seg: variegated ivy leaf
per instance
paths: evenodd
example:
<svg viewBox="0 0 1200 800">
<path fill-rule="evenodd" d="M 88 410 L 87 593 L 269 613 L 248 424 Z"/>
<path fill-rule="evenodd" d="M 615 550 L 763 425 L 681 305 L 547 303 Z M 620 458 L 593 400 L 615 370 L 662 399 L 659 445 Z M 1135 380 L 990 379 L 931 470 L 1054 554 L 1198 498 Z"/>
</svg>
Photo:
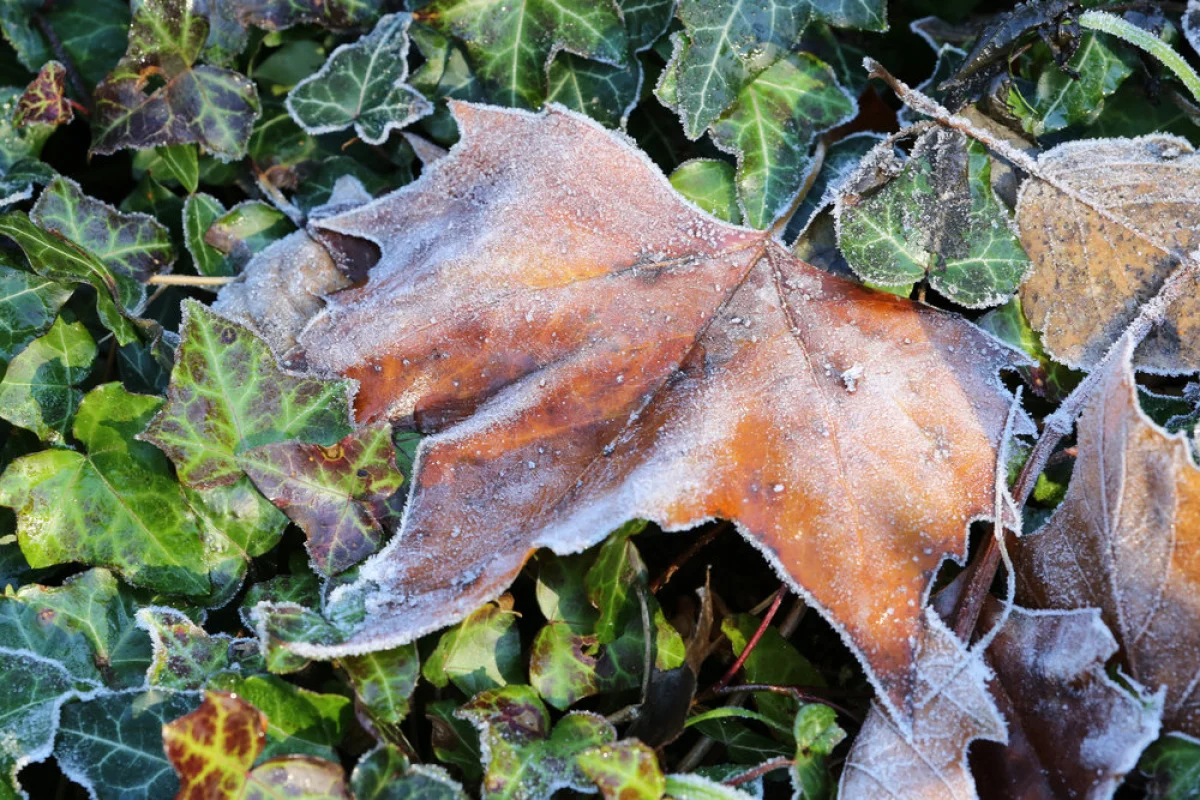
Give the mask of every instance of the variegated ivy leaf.
<svg viewBox="0 0 1200 800">
<path fill-rule="evenodd" d="M 13 117 L 13 123 L 18 127 L 34 124 L 47 125 L 53 127 L 63 124 L 68 124 L 73 120 L 74 109 L 65 95 L 67 70 L 59 61 L 50 61 L 43 65 L 34 79 L 19 97 Z"/>
<path fill-rule="evenodd" d="M 576 761 L 578 754 L 590 748 L 616 741 L 615 729 L 601 716 L 585 712 L 570 712 L 551 728 L 549 713 L 529 686 L 514 685 L 480 693 L 457 711 L 456 715 L 475 724 L 483 744 L 486 769 L 482 787 L 482 798 L 548 798 L 557 790 L 594 791 L 594 785 Z"/>
<path fill-rule="evenodd" d="M 409 45 L 407 30 L 411 21 L 411 14 L 401 13 L 384 16 L 371 32 L 354 43 L 342 45 L 335 49 L 321 69 L 296 85 L 288 94 L 287 107 L 292 118 L 307 132 L 314 135 L 340 131 L 353 125 L 358 137 L 370 144 L 382 144 L 392 130 L 402 128 L 432 111 L 432 106 L 421 94 L 404 82 L 408 72 L 407 56 Z"/>
<path fill-rule="evenodd" d="M 378 550 L 385 534 L 398 522 L 402 499 L 397 494 L 404 480 L 396 465 L 390 424 L 385 423 L 359 429 L 329 447 L 293 441 L 273 443 L 248 450 L 239 456 L 238 462 L 262 492 L 304 530 L 313 565 L 326 576 L 342 572 Z"/>
<path fill-rule="evenodd" d="M 1085 124 L 1099 117 L 1103 111 L 1105 98 L 1113 94 L 1141 63 L 1137 53 L 1100 34 L 1087 32 L 1080 37 L 1079 45 L 1067 66 L 1078 75 L 1077 79 L 1060 68 L 1046 45 L 1035 45 L 1031 70 L 1034 80 L 1031 88 L 1027 82 L 1016 82 L 1010 91 L 1009 106 L 1026 132 L 1038 136 L 1054 132 L 1075 124 Z"/>
<path fill-rule="evenodd" d="M 547 102 L 554 102 L 588 115 L 608 127 L 623 127 L 637 102 L 641 81 L 640 61 L 632 56 L 633 67 L 614 66 L 567 53 L 558 56 L 549 67 Z"/>
<path fill-rule="evenodd" d="M 222 160 L 238 159 L 246 154 L 246 145 L 259 110 L 257 93 L 252 81 L 232 70 L 197 63 L 209 32 L 209 24 L 189 0 L 144 0 L 134 15 L 125 56 L 94 92 L 95 110 L 92 120 L 92 153 L 109 154 L 125 148 L 139 149 L 174 144 L 197 143 Z M 156 88 L 149 82 L 152 78 L 161 82 Z"/>
<path fill-rule="evenodd" d="M 230 692 L 250 703 L 265 714 L 267 719 L 267 738 L 261 758 L 288 755 L 306 755 L 333 760 L 338 758 L 335 748 L 341 741 L 349 724 L 352 702 L 348 697 L 338 694 L 320 693 L 301 688 L 271 675 L 240 676 L 230 671 L 216 676 L 208 682 L 208 689 Z"/>
<path fill-rule="evenodd" d="M 70 288 L 60 283 L 0 264 L 0 370 L 7 368 L 9 360 L 24 349 L 29 342 L 46 331 L 54 321 L 60 309 L 73 292 Z"/>
<path fill-rule="evenodd" d="M 817 135 L 853 117 L 858 109 L 854 98 L 839 86 L 831 68 L 816 57 L 808 54 L 789 54 L 755 77 L 738 95 L 731 107 L 711 128 L 717 146 L 738 156 L 737 182 L 739 199 L 746 223 L 755 228 L 766 228 L 787 209 L 811 167 L 810 146 Z"/>
<path fill-rule="evenodd" d="M 735 182 L 736 168 L 727 161 L 717 159 L 697 158 L 682 163 L 668 176 L 672 186 L 687 199 L 705 211 L 731 223 L 741 224 L 741 210 L 738 206 L 737 191 Z"/>
<path fill-rule="evenodd" d="M 148 634 L 153 646 L 153 655 L 145 675 L 148 686 L 167 690 L 192 691 L 200 689 L 213 677 L 222 673 L 238 670 L 243 662 L 254 663 L 257 655 L 257 644 L 251 639 L 235 639 L 227 634 L 210 635 L 183 612 L 167 607 L 149 606 L 138 610 L 136 617 L 138 626 Z"/>
<path fill-rule="evenodd" d="M 341 658 L 340 663 L 349 678 L 362 709 L 376 728 L 378 737 L 392 741 L 409 711 L 409 700 L 416 686 L 420 673 L 418 652 L 414 643 L 396 648 Z"/>
<path fill-rule="evenodd" d="M 513 598 L 505 594 L 499 600 L 485 604 L 456 625 L 442 634 L 434 651 L 430 654 L 422 668 L 422 676 L 441 689 L 452 682 L 467 695 L 523 682 L 523 676 L 520 634 L 516 622 L 520 615 L 513 610 Z"/>
<path fill-rule="evenodd" d="M 9 237 L 21 247 L 33 271 L 46 278 L 66 282 L 87 284 L 96 289 L 97 312 L 103 325 L 113 332 L 119 344 L 124 345 L 137 340 L 137 328 L 130 318 L 140 311 L 146 299 L 145 286 L 130 275 L 115 272 L 88 251 L 56 234 L 40 229 L 24 212 L 16 211 L 0 216 L 0 234 Z"/>
<path fill-rule="evenodd" d="M 163 750 L 162 728 L 164 724 L 195 709 L 199 702 L 197 694 L 152 690 L 107 693 L 81 703 L 69 703 L 63 710 L 53 755 L 66 775 L 98 797 L 172 797 L 179 789 L 178 779 Z"/>
<path fill-rule="evenodd" d="M 57 177 L 42 192 L 30 213 L 30 219 L 43 230 L 58 234 L 91 253 L 116 275 L 126 276 L 143 283 L 152 275 L 170 268 L 175 258 L 167 228 L 147 214 L 122 212 L 108 204 L 86 195 L 77 183 L 67 178 Z"/>
<path fill-rule="evenodd" d="M 412 764 L 397 747 L 381 745 L 363 756 L 355 767 L 350 780 L 354 800 L 467 800 L 468 795 L 460 784 L 452 779 L 444 769 L 436 765 Z"/>
<path fill-rule="evenodd" d="M 464 43 L 469 61 L 489 100 L 503 105 L 531 108 L 539 107 L 547 97 L 548 87 L 547 71 L 551 57 L 561 51 L 615 66 L 625 66 L 628 58 L 628 38 L 615 0 L 527 0 L 515 5 L 508 0 L 436 0 L 415 13 L 414 18 Z"/>
<path fill-rule="evenodd" d="M 232 484 L 244 475 L 237 456 L 255 446 L 292 439 L 330 446 L 350 433 L 349 382 L 341 380 L 324 380 L 292 374 L 281 369 L 267 345 L 242 325 L 224 319 L 195 301 L 186 301 L 181 332 L 182 339 L 167 395 L 168 403 L 151 422 L 142 437 L 165 451 L 174 463 L 182 483 L 196 489 Z"/>
<path fill-rule="evenodd" d="M 898 174 L 881 188 L 859 193 L 856 187 L 838 197 L 838 244 L 854 272 L 865 281 L 886 286 L 906 285 L 927 278 L 933 288 L 956 303 L 975 309 L 1000 304 L 1013 294 L 1030 268 L 1030 261 L 1009 224 L 1010 215 L 991 189 L 991 159 L 984 146 L 953 131 L 939 128 L 922 136 Z M 884 144 L 863 162 L 864 174 L 894 160 L 890 144 Z"/>
<path fill-rule="evenodd" d="M 96 344 L 81 322 L 69 323 L 60 317 L 44 335 L 34 340 L 11 361 L 0 385 L 0 416 L 12 423 L 33 432 L 45 442 L 61 443 L 69 430 L 83 395 L 77 387 L 89 374 L 97 352 Z"/>
<path fill-rule="evenodd" d="M 620 800 L 624 798 L 646 798 L 658 800 L 665 794 L 666 781 L 654 750 L 637 739 L 624 739 L 617 742 L 587 749 L 577 755 L 577 762 L 581 770 L 597 785 L 604 800 Z"/>
<path fill-rule="evenodd" d="M 161 398 L 129 394 L 118 384 L 105 384 L 86 394 L 76 416 L 73 433 L 87 451 L 47 450 L 19 458 L 0 476 L 0 503 L 17 511 L 19 542 L 28 561 L 34 567 L 75 561 L 114 568 L 132 583 L 172 593 L 201 594 L 209 590 L 201 530 L 171 475 L 165 458 L 156 448 L 133 439 L 162 404 Z"/>
<path fill-rule="evenodd" d="M 842 138 L 827 147 L 820 171 L 815 177 L 803 200 L 788 222 L 784 241 L 795 242 L 820 210 L 833 204 L 841 187 L 857 167 L 862 158 L 884 138 L 882 134 L 871 132 L 858 132 Z"/>
</svg>

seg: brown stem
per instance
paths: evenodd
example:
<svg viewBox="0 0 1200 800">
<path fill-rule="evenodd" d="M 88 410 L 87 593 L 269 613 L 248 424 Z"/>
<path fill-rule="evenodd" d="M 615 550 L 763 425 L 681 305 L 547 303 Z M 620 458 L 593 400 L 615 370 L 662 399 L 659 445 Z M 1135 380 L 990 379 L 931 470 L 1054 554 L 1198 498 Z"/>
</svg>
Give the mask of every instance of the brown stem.
<svg viewBox="0 0 1200 800">
<path fill-rule="evenodd" d="M 765 762 L 746 772 L 724 781 L 724 785 L 731 786 L 737 786 L 756 779 L 774 770 L 786 768 L 790 768 L 794 765 L 794 761 L 785 757 L 779 757 Z"/>
<path fill-rule="evenodd" d="M 671 579 L 678 570 L 695 556 L 698 552 L 709 544 L 721 534 L 732 527 L 731 523 L 726 520 L 712 527 L 700 537 L 694 539 L 689 547 L 660 573 L 650 585 L 649 590 L 651 594 L 657 594 Z"/>
</svg>

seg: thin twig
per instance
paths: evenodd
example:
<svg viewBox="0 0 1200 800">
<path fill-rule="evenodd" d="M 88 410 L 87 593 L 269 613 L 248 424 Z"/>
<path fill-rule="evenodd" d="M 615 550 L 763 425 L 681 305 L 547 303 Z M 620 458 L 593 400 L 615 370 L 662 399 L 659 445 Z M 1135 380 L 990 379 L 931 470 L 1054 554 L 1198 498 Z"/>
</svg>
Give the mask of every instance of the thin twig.
<svg viewBox="0 0 1200 800">
<path fill-rule="evenodd" d="M 709 691 L 718 691 L 732 679 L 742 667 L 749 656 L 756 647 L 778 610 L 787 591 L 786 586 L 781 586 L 777 591 L 774 599 L 760 623 L 758 628 L 747 643 L 742 652 L 731 666 Z"/>
<path fill-rule="evenodd" d="M 700 537 L 694 538 L 688 548 L 661 572 L 648 587 L 651 594 L 657 594 L 671 579 L 677 571 L 700 551 L 732 526 L 730 522 L 724 521 L 712 527 Z"/>
<path fill-rule="evenodd" d="M 153 275 L 145 281 L 148 285 L 171 286 L 188 286 L 203 287 L 224 286 L 237 280 L 237 276 L 204 276 L 182 275 Z"/>
<path fill-rule="evenodd" d="M 756 779 L 772 771 L 779 769 L 790 768 L 794 765 L 794 761 L 785 757 L 780 757 L 767 761 L 748 771 L 722 782 L 728 786 L 737 786 Z"/>
</svg>

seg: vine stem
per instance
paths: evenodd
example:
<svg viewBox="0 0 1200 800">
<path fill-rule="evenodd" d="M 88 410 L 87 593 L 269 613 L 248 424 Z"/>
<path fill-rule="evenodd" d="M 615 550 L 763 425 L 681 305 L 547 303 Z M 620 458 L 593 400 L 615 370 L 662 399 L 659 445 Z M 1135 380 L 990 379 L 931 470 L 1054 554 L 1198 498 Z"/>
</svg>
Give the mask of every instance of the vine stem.
<svg viewBox="0 0 1200 800">
<path fill-rule="evenodd" d="M 1046 173 L 1032 157 L 942 106 L 932 99 L 897 79 L 876 61 L 867 57 L 863 63 L 870 75 L 887 83 L 902 101 L 911 108 L 986 145 L 992 152 L 1095 212 L 1107 221 L 1122 227 L 1149 247 L 1166 255 L 1176 266 L 1163 282 L 1156 294 L 1139 308 L 1138 313 L 1098 363 L 1053 413 L 1045 418 L 1042 431 L 1015 482 L 1011 492 L 1016 508 L 1023 508 L 1057 444 L 1073 429 L 1076 420 L 1100 383 L 1110 364 L 1128 348 L 1131 352 L 1156 325 L 1164 320 L 1171 305 L 1200 282 L 1200 251 L 1181 253 L 1169 249 L 1120 216 L 1108 210 L 1057 177 Z M 955 615 L 954 629 L 961 634 L 973 631 L 986 594 L 993 580 L 1002 555 L 1002 533 L 991 538 L 977 562 Z"/>
<path fill-rule="evenodd" d="M 148 285 L 172 286 L 217 287 L 224 286 L 237 280 L 237 276 L 205 276 L 183 275 L 153 275 L 145 281 Z"/>
<path fill-rule="evenodd" d="M 788 589 L 782 585 L 777 591 L 771 604 L 761 621 L 759 626 L 748 642 L 740 655 L 722 677 L 710 688 L 709 692 L 718 692 L 727 685 L 742 667 L 761 639 L 780 607 Z"/>
<path fill-rule="evenodd" d="M 794 764 L 794 760 L 784 757 L 779 757 L 765 762 L 750 770 L 724 781 L 724 785 L 729 786 L 737 786 L 754 780 L 770 772 L 778 769 L 791 768 Z"/>
</svg>

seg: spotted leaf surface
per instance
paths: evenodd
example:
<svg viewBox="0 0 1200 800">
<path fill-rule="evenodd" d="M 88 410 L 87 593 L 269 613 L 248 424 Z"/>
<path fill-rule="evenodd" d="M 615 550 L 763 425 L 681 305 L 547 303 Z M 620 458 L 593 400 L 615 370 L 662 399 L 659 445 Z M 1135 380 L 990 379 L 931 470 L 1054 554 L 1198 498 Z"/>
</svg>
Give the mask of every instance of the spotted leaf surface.
<svg viewBox="0 0 1200 800">
<path fill-rule="evenodd" d="M 259 113 L 258 95 L 252 81 L 232 70 L 197 63 L 209 32 L 209 23 L 189 0 L 146 0 L 135 12 L 124 57 L 94 92 L 95 112 L 92 121 L 92 153 L 109 154 L 125 148 L 137 149 L 195 142 L 225 161 L 243 157 L 253 124 Z M 147 83 L 153 75 L 162 84 L 147 91 Z"/>
<path fill-rule="evenodd" d="M 409 700 L 417 684 L 420 673 L 419 657 L 415 645 L 407 645 L 398 648 L 342 658 L 340 662 L 366 715 L 386 739 L 397 731 L 410 710 Z"/>
<path fill-rule="evenodd" d="M 737 96 L 729 110 L 711 126 L 717 146 L 736 154 L 738 158 L 737 187 L 746 223 L 755 228 L 766 228 L 788 208 L 812 166 L 808 149 L 817 135 L 849 119 L 857 110 L 853 97 L 840 87 L 831 68 L 810 54 L 789 54 L 755 77 Z"/>
<path fill-rule="evenodd" d="M 444 34 L 463 42 L 471 66 L 490 101 L 510 106 L 536 108 L 547 98 L 547 70 L 552 57 L 560 50 L 617 67 L 626 63 L 629 41 L 615 0 L 530 0 L 514 5 L 505 0 L 437 0 L 421 9 L 413 16 Z"/>
<path fill-rule="evenodd" d="M 585 750 L 576 757 L 581 770 L 597 785 L 604 800 L 622 800 L 626 798 L 648 798 L 656 800 L 664 795 L 666 782 L 654 750 L 636 739 L 625 739 L 612 744 L 603 745 Z"/>
<path fill-rule="evenodd" d="M 264 445 L 247 451 L 237 461 L 262 492 L 304 530 L 308 539 L 308 550 L 315 566 L 326 575 L 338 574 L 378 550 L 385 534 L 398 523 L 401 499 L 396 495 L 405 479 L 396 465 L 391 426 L 384 424 L 359 429 L 329 447 L 292 441 Z"/>
<path fill-rule="evenodd" d="M 330 446 L 349 433 L 348 385 L 343 381 L 329 381 L 294 375 L 279 368 L 269 347 L 243 326 L 219 316 L 197 303 L 188 301 L 181 331 L 182 341 L 168 391 L 168 402 L 147 428 L 143 436 L 170 456 L 184 485 L 201 488 L 232 484 L 244 475 L 238 460 L 239 453 L 260 445 L 294 438 Z"/>
<path fill-rule="evenodd" d="M 266 716 L 249 703 L 229 693 L 208 691 L 197 709 L 162 726 L 162 738 L 166 754 L 179 776 L 181 797 L 226 797 L 241 798 L 245 789 L 246 775 L 265 746 L 267 723 Z"/>
<path fill-rule="evenodd" d="M 1011 401 L 994 376 L 1021 358 L 960 319 L 838 280 L 793 258 L 765 234 L 721 223 L 684 203 L 645 158 L 596 124 L 559 110 L 539 115 L 459 105 L 463 141 L 419 182 L 370 205 L 315 223 L 327 231 L 374 240 L 383 254 L 363 286 L 337 293 L 299 339 L 312 367 L 358 379 L 357 413 L 365 421 L 388 418 L 437 434 L 423 439 L 404 523 L 394 542 L 360 568 L 371 611 L 344 644 L 291 645 L 298 653 L 326 657 L 394 647 L 461 618 L 504 589 L 536 547 L 578 552 L 629 519 L 650 519 L 673 531 L 713 517 L 730 517 L 849 638 L 898 707 L 906 705 L 912 683 L 911 637 L 921 638 L 919 599 L 944 555 L 961 557 L 966 521 L 991 509 L 995 448 Z M 449 225 L 471 233 L 468 240 L 442 235 Z"/>
<path fill-rule="evenodd" d="M 139 213 L 126 213 L 84 194 L 79 185 L 73 181 L 60 177 L 52 181 L 41 194 L 30 213 L 30 219 L 41 228 L 69 240 L 98 258 L 112 273 L 143 282 L 153 274 L 167 270 L 175 260 L 168 230 L 150 215 Z"/>
<path fill-rule="evenodd" d="M 153 648 L 153 655 L 144 676 L 149 686 L 166 690 L 185 691 L 196 691 L 204 687 L 211 678 L 239 667 L 239 655 L 253 654 L 256 649 L 252 640 L 236 640 L 226 634 L 211 635 L 184 613 L 168 607 L 146 607 L 137 611 L 137 625 L 149 635 Z"/>
<path fill-rule="evenodd" d="M 267 740 L 261 758 L 289 755 L 305 755 L 335 760 L 337 756 L 333 748 L 341 742 L 350 717 L 351 699 L 342 695 L 316 692 L 298 687 L 280 678 L 268 675 L 239 676 L 233 672 L 214 677 L 208 684 L 209 689 L 227 691 L 248 702 L 265 714 L 267 721 Z"/>
<path fill-rule="evenodd" d="M 30 565 L 43 566 L 74 561 L 111 567 L 132 583 L 172 593 L 199 594 L 209 591 L 200 526 L 190 511 L 163 455 L 156 448 L 134 439 L 161 404 L 160 398 L 129 394 L 118 384 L 107 384 L 90 391 L 80 404 L 72 430 L 85 452 L 61 449 L 41 451 L 14 461 L 0 478 L 0 503 L 17 511 L 19 540 Z"/>
<path fill-rule="evenodd" d="M 314 135 L 341 130 L 353 126 L 358 136 L 369 144 L 382 144 L 393 129 L 402 128 L 433 110 L 422 95 L 404 82 L 407 77 L 408 27 L 412 17 L 408 14 L 391 14 L 382 18 L 373 30 L 353 44 L 342 45 L 334 51 L 321 69 L 298 84 L 288 93 L 287 108 L 293 119 L 306 131 Z"/>
<path fill-rule="evenodd" d="M 13 116 L 13 122 L 17 127 L 33 124 L 53 126 L 70 123 L 74 115 L 74 109 L 65 95 L 67 69 L 58 61 L 50 61 L 42 66 L 34 80 L 29 84 L 18 99 Z"/>
<path fill-rule="evenodd" d="M 874 192 L 863 194 L 850 190 L 840 196 L 837 207 L 839 243 L 851 268 L 865 281 L 897 287 L 927 278 L 932 287 L 955 302 L 974 309 L 999 304 L 1013 294 L 1030 268 L 1030 262 L 1010 225 L 1009 214 L 996 197 L 991 187 L 991 158 L 986 149 L 955 132 L 940 130 L 924 135 L 896 178 Z M 863 171 L 881 168 L 875 158 L 864 159 Z M 883 144 L 877 158 L 890 159 L 891 144 Z"/>
</svg>

